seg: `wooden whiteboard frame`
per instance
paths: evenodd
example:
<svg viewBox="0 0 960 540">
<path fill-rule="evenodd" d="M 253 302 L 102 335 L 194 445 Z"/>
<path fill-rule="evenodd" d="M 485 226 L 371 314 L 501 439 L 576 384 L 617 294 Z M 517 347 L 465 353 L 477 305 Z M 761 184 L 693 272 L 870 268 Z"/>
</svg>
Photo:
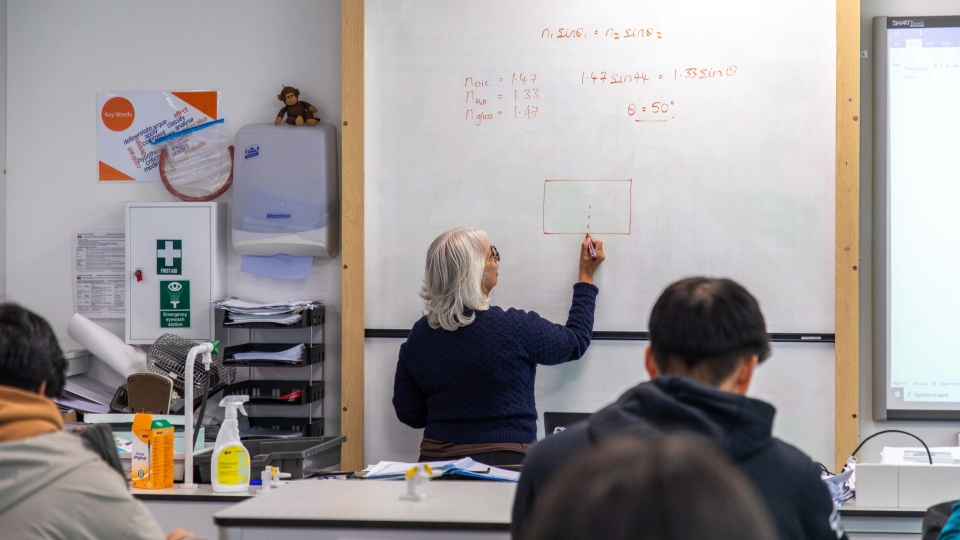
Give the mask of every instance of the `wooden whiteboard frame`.
<svg viewBox="0 0 960 540">
<path fill-rule="evenodd" d="M 364 469 L 364 278 L 364 177 L 364 43 L 365 35 L 364 0 L 342 0 L 342 195 L 341 199 L 342 233 L 342 336 L 341 365 L 342 433 L 347 438 L 341 449 L 341 469 L 354 471 Z"/>
<path fill-rule="evenodd" d="M 837 0 L 836 173 L 835 334 L 835 464 L 838 470 L 859 439 L 859 168 L 860 0 Z M 342 0 L 342 219 L 343 293 L 342 338 L 342 432 L 348 438 L 342 449 L 342 469 L 359 471 L 364 465 L 364 138 L 364 0 Z"/>
<path fill-rule="evenodd" d="M 859 258 L 860 185 L 859 170 L 860 132 L 860 0 L 837 0 L 836 159 L 835 194 L 836 213 L 835 230 L 836 239 L 835 254 L 835 422 L 834 428 L 835 470 L 839 470 L 859 441 Z"/>
</svg>

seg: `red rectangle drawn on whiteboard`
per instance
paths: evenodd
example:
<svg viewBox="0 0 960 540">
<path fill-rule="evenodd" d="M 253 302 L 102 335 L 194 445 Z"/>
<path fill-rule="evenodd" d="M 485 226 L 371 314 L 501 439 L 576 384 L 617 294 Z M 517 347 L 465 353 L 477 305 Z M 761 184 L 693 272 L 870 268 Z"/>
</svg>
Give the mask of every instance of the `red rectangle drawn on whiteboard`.
<svg viewBox="0 0 960 540">
<path fill-rule="evenodd" d="M 543 234 L 615 234 L 630 235 L 632 223 L 632 179 L 625 180 L 545 180 L 544 185 L 543 214 Z"/>
</svg>

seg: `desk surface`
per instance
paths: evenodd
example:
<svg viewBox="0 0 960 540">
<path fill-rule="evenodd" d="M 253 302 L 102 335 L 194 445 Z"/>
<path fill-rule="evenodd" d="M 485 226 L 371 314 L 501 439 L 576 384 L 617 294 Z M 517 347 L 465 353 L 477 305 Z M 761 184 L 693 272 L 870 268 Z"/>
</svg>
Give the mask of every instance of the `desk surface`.
<svg viewBox="0 0 960 540">
<path fill-rule="evenodd" d="M 839 513 L 843 517 L 875 517 L 922 518 L 926 512 L 926 508 L 904 508 L 864 507 L 858 507 L 855 498 L 844 501 Z"/>
<path fill-rule="evenodd" d="M 200 484 L 196 490 L 186 490 L 181 488 L 179 483 L 175 483 L 172 488 L 154 489 L 141 489 L 131 488 L 131 492 L 136 499 L 153 501 L 160 500 L 191 502 L 239 502 L 252 496 L 259 490 L 260 486 L 251 486 L 248 492 L 217 493 L 212 490 L 212 486 L 208 484 Z"/>
<path fill-rule="evenodd" d="M 459 481 L 430 482 L 423 488 L 427 498 L 420 502 L 400 500 L 400 495 L 406 492 L 404 482 L 365 480 L 318 480 L 291 483 L 233 506 L 214 515 L 214 522 L 220 527 L 299 527 L 352 529 L 390 528 L 395 529 L 438 530 L 508 531 L 516 484 L 503 482 Z"/>
</svg>

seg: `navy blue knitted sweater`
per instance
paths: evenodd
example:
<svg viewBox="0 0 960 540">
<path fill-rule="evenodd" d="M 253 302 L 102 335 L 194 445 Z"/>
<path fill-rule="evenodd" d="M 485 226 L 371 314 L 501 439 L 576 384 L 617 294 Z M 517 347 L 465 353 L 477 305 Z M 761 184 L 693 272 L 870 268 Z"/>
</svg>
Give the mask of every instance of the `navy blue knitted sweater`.
<svg viewBox="0 0 960 540">
<path fill-rule="evenodd" d="M 537 364 L 554 365 L 582 358 L 591 341 L 597 286 L 578 282 L 573 288 L 573 300 L 565 326 L 552 323 L 533 312 L 495 307 L 477 312 L 473 323 L 453 331 L 431 328 L 424 316 L 413 327 L 406 342 L 401 346 L 395 378 L 393 404 L 399 421 L 415 428 L 425 428 L 423 437 L 451 443 L 533 443 L 536 439 L 537 412 L 535 405 L 534 386 Z"/>
</svg>

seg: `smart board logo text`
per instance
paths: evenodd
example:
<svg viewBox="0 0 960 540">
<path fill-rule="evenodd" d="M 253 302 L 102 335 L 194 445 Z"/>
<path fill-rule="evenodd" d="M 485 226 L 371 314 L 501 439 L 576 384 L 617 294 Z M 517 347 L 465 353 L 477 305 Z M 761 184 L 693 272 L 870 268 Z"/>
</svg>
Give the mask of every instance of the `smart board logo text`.
<svg viewBox="0 0 960 540">
<path fill-rule="evenodd" d="M 922 19 L 918 20 L 908 19 L 894 19 L 891 26 L 896 27 L 924 28 L 926 22 Z"/>
</svg>

